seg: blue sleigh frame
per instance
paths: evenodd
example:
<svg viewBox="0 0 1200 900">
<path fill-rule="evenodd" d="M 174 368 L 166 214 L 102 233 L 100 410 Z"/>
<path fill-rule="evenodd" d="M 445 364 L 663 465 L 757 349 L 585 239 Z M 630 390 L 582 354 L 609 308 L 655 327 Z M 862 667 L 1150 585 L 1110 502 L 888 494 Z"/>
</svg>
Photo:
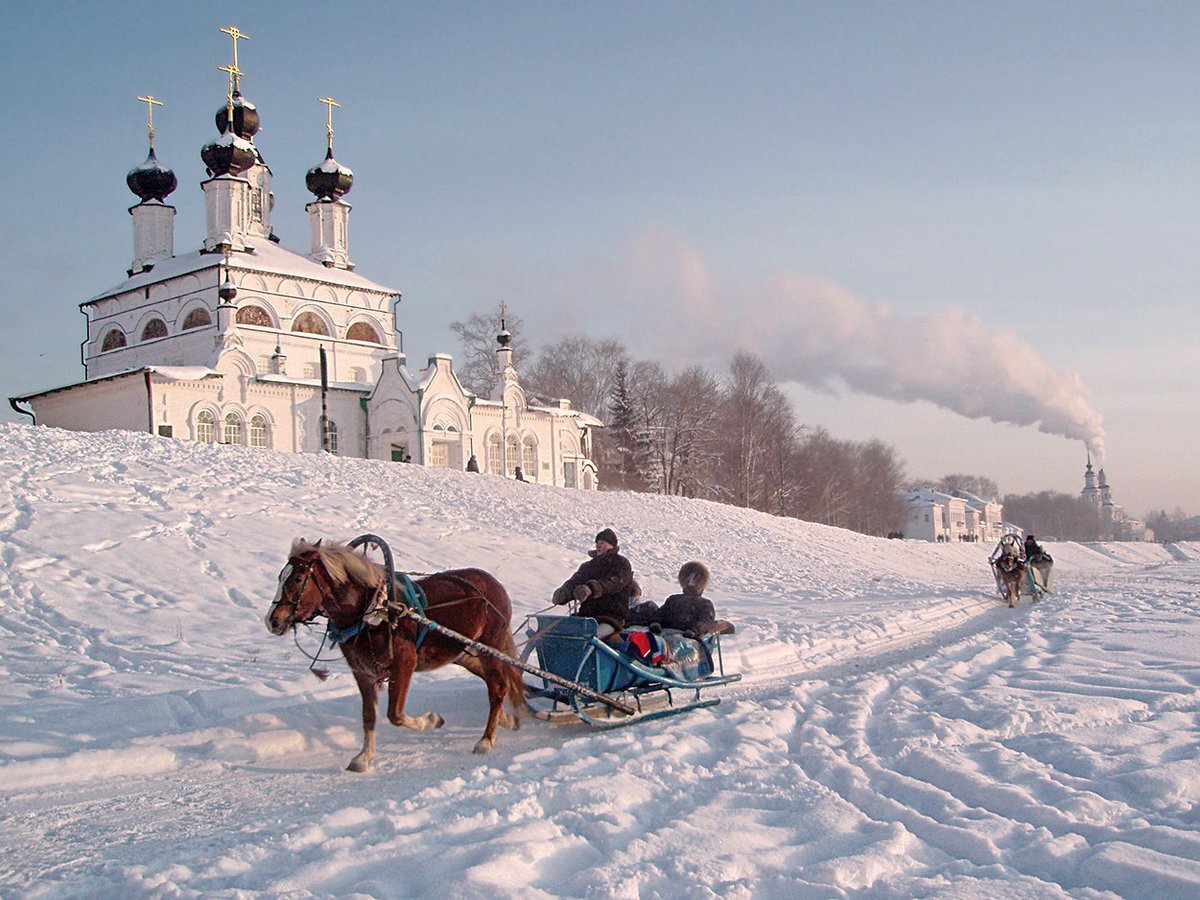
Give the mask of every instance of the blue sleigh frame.
<svg viewBox="0 0 1200 900">
<path fill-rule="evenodd" d="M 638 711 L 633 715 L 628 715 L 588 700 L 577 691 L 539 678 L 540 684 L 527 682 L 527 700 L 538 698 L 551 701 L 550 711 L 529 703 L 529 708 L 538 718 L 553 719 L 568 708 L 575 717 L 596 728 L 613 728 L 717 705 L 720 698 L 701 699 L 702 689 L 733 683 L 741 679 L 741 674 L 725 674 L 718 633 L 702 639 L 713 659 L 714 673 L 697 680 L 683 680 L 660 668 L 652 667 L 624 655 L 597 636 L 598 623 L 595 619 L 576 616 L 553 616 L 537 615 L 536 628 L 526 648 L 523 659 L 535 652 L 540 668 L 608 696 L 621 695 Z M 642 700 L 650 694 L 656 700 L 665 695 L 667 706 L 651 709 L 644 708 Z M 676 706 L 671 690 L 693 691 L 693 698 Z"/>
</svg>

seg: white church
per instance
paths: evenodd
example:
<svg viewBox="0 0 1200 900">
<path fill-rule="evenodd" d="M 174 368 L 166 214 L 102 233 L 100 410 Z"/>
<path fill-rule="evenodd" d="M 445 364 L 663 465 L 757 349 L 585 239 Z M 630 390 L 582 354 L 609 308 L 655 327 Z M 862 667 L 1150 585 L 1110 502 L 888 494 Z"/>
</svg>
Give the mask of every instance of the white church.
<svg viewBox="0 0 1200 900">
<path fill-rule="evenodd" d="M 306 256 L 283 248 L 272 231 L 271 172 L 254 144 L 259 112 L 241 93 L 236 41 L 246 36 L 229 27 L 234 46 L 227 98 L 216 116 L 217 136 L 200 150 L 208 177 L 202 182 L 207 224 L 203 245 L 177 255 L 174 246 L 174 208 L 165 201 L 178 185 L 175 174 L 156 160 L 153 142 L 153 97 L 138 98 L 148 104 L 150 149 L 147 160 L 128 173 L 127 184 L 139 200 L 131 209 L 134 257 L 124 280 L 80 304 L 87 318 L 83 381 L 9 399 L 12 406 L 38 424 L 82 431 L 126 429 L 175 438 L 293 452 L 317 452 L 481 471 L 571 488 L 596 489 L 599 481 L 592 457 L 593 432 L 603 424 L 560 400 L 549 406 L 530 405 L 512 363 L 511 335 L 503 328 L 497 338 L 497 380 L 488 397 L 475 396 L 457 381 L 449 355 L 435 354 L 414 371 L 395 342 L 401 293 L 356 273 L 347 238 L 353 173 L 334 158 L 331 97 L 326 158 L 307 173 L 306 186 L 315 198 L 306 206 L 312 243 Z"/>
</svg>

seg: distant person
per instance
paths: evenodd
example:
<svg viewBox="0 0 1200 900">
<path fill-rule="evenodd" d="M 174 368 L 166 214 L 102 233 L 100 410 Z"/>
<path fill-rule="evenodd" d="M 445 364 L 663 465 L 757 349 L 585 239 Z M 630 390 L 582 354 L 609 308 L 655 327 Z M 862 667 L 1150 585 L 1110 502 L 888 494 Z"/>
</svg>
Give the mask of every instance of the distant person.
<svg viewBox="0 0 1200 900">
<path fill-rule="evenodd" d="M 605 528 L 596 535 L 594 549 L 588 552 L 589 558 L 551 595 L 554 605 L 565 605 L 573 601 L 579 602 L 578 615 L 593 618 L 600 624 L 597 635 L 603 638 L 611 636 L 625 626 L 629 613 L 629 600 L 638 594 L 630 562 L 619 553 L 618 539 L 612 528 Z"/>
<path fill-rule="evenodd" d="M 1049 554 L 1038 544 L 1034 535 L 1030 534 L 1025 537 L 1024 544 L 1024 552 L 1027 562 L 1032 563 L 1047 561 L 1052 561 Z"/>
<path fill-rule="evenodd" d="M 473 453 L 469 458 L 466 467 L 466 471 L 469 472 L 480 473 L 479 464 L 476 457 Z"/>
<path fill-rule="evenodd" d="M 1023 547 L 1024 554 L 1034 583 L 1034 593 L 1035 599 L 1039 599 L 1041 595 L 1052 592 L 1053 574 L 1053 558 L 1037 542 L 1034 535 L 1030 534 L 1026 536 Z"/>
<path fill-rule="evenodd" d="M 524 482 L 526 481 L 522 468 L 520 466 L 516 466 L 514 472 L 514 476 L 517 481 Z"/>
</svg>

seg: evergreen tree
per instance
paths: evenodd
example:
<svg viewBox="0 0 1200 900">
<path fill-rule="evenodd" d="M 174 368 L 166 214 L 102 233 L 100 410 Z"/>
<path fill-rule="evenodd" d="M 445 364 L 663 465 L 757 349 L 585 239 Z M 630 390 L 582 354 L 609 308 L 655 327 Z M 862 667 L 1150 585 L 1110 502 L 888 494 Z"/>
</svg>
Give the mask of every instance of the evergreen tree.
<svg viewBox="0 0 1200 900">
<path fill-rule="evenodd" d="M 627 362 L 622 358 L 617 364 L 609 405 L 609 418 L 606 432 L 612 452 L 610 470 L 604 482 L 612 487 L 645 492 L 649 486 L 649 459 L 651 448 L 648 431 L 640 420 L 630 388 Z"/>
</svg>

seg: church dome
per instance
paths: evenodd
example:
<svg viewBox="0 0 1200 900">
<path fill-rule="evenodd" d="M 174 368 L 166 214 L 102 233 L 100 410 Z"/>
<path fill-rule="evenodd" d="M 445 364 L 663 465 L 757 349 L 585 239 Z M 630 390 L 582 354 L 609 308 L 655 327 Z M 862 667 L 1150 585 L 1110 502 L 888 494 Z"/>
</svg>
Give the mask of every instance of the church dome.
<svg viewBox="0 0 1200 900">
<path fill-rule="evenodd" d="M 153 147 L 151 147 L 147 159 L 142 163 L 129 171 L 127 175 L 127 186 L 143 203 L 151 200 L 162 201 L 177 188 L 177 179 L 172 170 L 161 165 L 157 160 Z"/>
<path fill-rule="evenodd" d="M 238 137 L 249 140 L 257 133 L 260 127 L 260 119 L 255 105 L 235 90 L 232 95 L 233 123 L 234 132 Z M 218 110 L 215 117 L 216 127 L 219 132 L 224 133 L 227 129 L 229 118 L 228 104 L 224 104 Z"/>
<path fill-rule="evenodd" d="M 201 156 L 211 176 L 218 176 L 227 174 L 237 176 L 251 168 L 259 160 L 253 143 L 226 129 L 218 138 L 204 146 L 201 151 Z"/>
<path fill-rule="evenodd" d="M 330 147 L 323 162 L 309 170 L 306 175 L 306 188 L 320 200 L 337 200 L 351 189 L 354 175 L 351 170 L 336 161 L 333 156 L 332 148 Z"/>
</svg>

